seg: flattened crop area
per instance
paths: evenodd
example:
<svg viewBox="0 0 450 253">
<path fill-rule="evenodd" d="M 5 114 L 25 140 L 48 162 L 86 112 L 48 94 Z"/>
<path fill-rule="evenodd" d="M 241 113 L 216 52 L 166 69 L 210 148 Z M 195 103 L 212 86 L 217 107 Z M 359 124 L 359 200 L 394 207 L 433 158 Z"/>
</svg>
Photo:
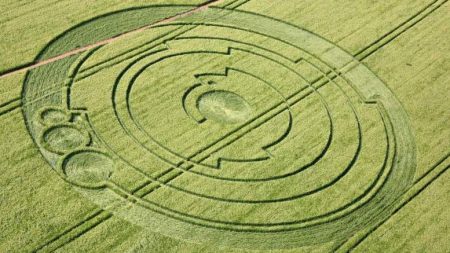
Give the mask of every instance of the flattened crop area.
<svg viewBox="0 0 450 253">
<path fill-rule="evenodd" d="M 373 252 L 445 252 L 449 250 L 448 179 L 450 136 L 449 44 L 443 34 L 448 30 L 450 7 L 446 0 L 392 3 L 328 3 L 324 1 L 230 1 L 212 1 L 198 5 L 180 5 L 176 3 L 120 8 L 112 12 L 99 13 L 53 37 L 32 62 L 3 71 L 0 81 L 0 118 L 2 126 L 3 203 L 5 215 L 0 250 L 25 252 L 248 252 L 346 252 L 350 251 Z M 396 232 L 400 227 L 413 231 L 409 233 Z M 33 235 L 20 235 L 29 229 Z"/>
</svg>

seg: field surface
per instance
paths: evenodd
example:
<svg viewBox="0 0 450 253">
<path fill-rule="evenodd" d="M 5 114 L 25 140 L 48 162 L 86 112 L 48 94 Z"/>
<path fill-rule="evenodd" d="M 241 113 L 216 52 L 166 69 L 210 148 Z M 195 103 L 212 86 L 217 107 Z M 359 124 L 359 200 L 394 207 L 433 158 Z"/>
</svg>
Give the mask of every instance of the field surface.
<svg viewBox="0 0 450 253">
<path fill-rule="evenodd" d="M 0 128 L 0 252 L 366 252 L 450 252 L 450 3 L 446 0 L 351 1 L 295 0 L 230 0 L 84 1 L 5 0 L 0 5 Z"/>
</svg>

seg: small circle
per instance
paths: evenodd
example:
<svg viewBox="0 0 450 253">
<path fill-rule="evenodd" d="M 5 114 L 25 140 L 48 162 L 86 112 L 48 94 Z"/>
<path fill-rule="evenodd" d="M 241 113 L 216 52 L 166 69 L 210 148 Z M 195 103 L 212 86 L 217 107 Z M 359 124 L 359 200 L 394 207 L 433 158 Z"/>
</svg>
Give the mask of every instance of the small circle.
<svg viewBox="0 0 450 253">
<path fill-rule="evenodd" d="M 58 125 L 50 128 L 45 131 L 43 135 L 43 141 L 47 149 L 55 153 L 62 154 L 78 148 L 84 146 L 88 144 L 90 139 L 88 135 L 83 133 L 78 129 L 74 126 L 69 124 L 62 125 Z"/>
<path fill-rule="evenodd" d="M 106 155 L 98 151 L 94 150 L 83 150 L 72 153 L 66 157 L 63 163 L 63 170 L 69 180 L 70 181 L 82 185 L 87 185 L 94 186 L 103 185 L 105 181 L 107 181 L 113 171 L 114 165 L 113 160 Z"/>
<path fill-rule="evenodd" d="M 251 107 L 247 101 L 240 96 L 234 93 L 227 91 L 219 90 L 214 91 L 210 91 L 203 94 L 198 98 L 197 102 L 197 106 L 201 114 L 206 118 L 220 123 L 229 124 L 234 124 L 242 122 L 248 119 L 252 112 Z"/>
<path fill-rule="evenodd" d="M 41 122 L 47 125 L 51 125 L 65 122 L 70 120 L 70 115 L 68 114 L 63 110 L 59 108 L 47 108 L 40 113 L 40 118 Z"/>
</svg>

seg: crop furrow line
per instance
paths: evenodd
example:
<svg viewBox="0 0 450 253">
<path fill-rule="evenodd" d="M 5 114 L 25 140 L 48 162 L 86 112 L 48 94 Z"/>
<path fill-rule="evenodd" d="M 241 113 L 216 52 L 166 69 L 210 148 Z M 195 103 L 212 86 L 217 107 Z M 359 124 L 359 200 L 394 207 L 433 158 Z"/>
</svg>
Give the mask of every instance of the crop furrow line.
<svg viewBox="0 0 450 253">
<path fill-rule="evenodd" d="M 48 241 L 35 249 L 31 252 L 51 252 L 63 246 L 68 240 L 72 241 L 71 238 L 78 237 L 85 233 L 90 229 L 94 227 L 113 215 L 104 214 L 107 212 L 102 209 L 97 209 L 81 221 L 65 230 Z M 67 235 L 67 238 L 64 237 Z"/>
<path fill-rule="evenodd" d="M 355 54 L 355 58 L 361 61 L 367 58 L 376 52 L 380 49 L 388 44 L 413 27 L 418 23 L 427 17 L 439 8 L 444 4 L 448 2 L 448 0 L 435 0 L 408 19 L 395 28 L 384 35 Z"/>
<path fill-rule="evenodd" d="M 22 103 L 21 99 L 20 97 L 11 100 L 0 105 L 0 116 L 4 115 L 12 111 L 21 107 Z"/>
<path fill-rule="evenodd" d="M 348 243 L 350 242 L 346 241 L 339 246 L 336 250 L 338 252 L 350 252 L 357 248 L 358 246 L 374 232 L 384 224 L 391 218 L 397 214 L 401 209 L 409 203 L 435 181 L 443 175 L 450 167 L 450 153 L 448 153 L 429 169 L 425 174 L 418 178 L 408 191 L 402 195 L 393 213 L 368 231 L 354 242 Z"/>
</svg>

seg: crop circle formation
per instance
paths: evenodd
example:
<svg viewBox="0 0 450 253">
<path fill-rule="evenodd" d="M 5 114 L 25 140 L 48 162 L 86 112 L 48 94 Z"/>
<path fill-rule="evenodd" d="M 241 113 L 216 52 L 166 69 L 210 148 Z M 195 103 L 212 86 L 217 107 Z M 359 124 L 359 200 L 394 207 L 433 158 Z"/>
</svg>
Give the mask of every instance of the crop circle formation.
<svg viewBox="0 0 450 253">
<path fill-rule="evenodd" d="M 415 146 L 405 111 L 390 90 L 366 67 L 336 45 L 315 34 L 281 21 L 251 13 L 210 7 L 207 11 L 149 28 L 139 36 L 127 38 L 127 43 L 112 43 L 28 72 L 23 89 L 23 111 L 30 134 L 46 159 L 59 175 L 94 202 L 127 220 L 154 231 L 186 240 L 242 248 L 280 248 L 315 244 L 346 239 L 358 231 L 376 223 L 389 215 L 397 198 L 410 186 L 415 168 Z M 54 39 L 38 57 L 42 58 L 62 52 L 78 37 L 103 32 L 120 33 L 118 23 L 126 21 L 128 30 L 139 27 L 138 19 L 143 15 L 177 11 L 181 6 L 151 6 L 125 10 L 98 17 L 73 28 Z"/>
</svg>

